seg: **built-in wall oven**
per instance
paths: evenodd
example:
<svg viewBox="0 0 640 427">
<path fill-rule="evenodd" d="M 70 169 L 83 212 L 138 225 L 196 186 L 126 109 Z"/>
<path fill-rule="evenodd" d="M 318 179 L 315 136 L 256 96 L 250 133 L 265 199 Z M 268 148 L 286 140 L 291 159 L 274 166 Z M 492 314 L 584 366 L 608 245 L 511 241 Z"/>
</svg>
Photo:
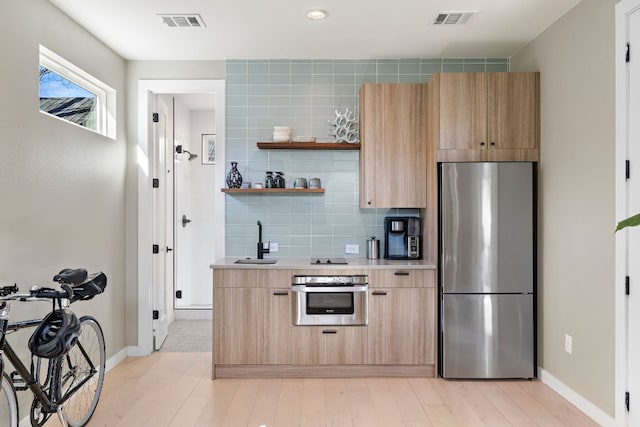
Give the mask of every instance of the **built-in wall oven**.
<svg viewBox="0 0 640 427">
<path fill-rule="evenodd" d="M 294 275 L 292 281 L 292 325 L 368 325 L 368 275 Z"/>
</svg>

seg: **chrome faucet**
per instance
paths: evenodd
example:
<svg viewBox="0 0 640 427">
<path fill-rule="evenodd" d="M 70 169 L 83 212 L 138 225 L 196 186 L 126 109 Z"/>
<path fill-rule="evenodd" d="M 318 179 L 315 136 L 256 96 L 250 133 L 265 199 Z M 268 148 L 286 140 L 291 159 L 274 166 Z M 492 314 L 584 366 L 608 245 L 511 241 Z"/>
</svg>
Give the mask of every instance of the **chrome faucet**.
<svg viewBox="0 0 640 427">
<path fill-rule="evenodd" d="M 270 250 L 269 247 L 270 245 L 270 241 L 265 250 L 262 240 L 262 225 L 260 221 L 257 221 L 258 229 L 258 233 L 257 254 L 257 259 L 263 259 L 265 253 L 269 254 Z"/>
</svg>

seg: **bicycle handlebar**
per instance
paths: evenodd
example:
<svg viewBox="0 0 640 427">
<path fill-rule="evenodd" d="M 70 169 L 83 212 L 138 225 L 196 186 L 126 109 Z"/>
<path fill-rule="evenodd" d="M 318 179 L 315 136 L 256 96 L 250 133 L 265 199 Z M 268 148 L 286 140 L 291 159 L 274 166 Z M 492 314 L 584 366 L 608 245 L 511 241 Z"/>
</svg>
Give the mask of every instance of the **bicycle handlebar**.
<svg viewBox="0 0 640 427">
<path fill-rule="evenodd" d="M 85 270 L 76 269 L 76 270 L 65 269 L 58 275 L 54 277 L 62 289 L 61 291 L 52 288 L 35 286 L 30 290 L 28 294 L 18 294 L 19 290 L 18 285 L 0 287 L 0 301 L 5 300 L 14 300 L 28 301 L 48 299 L 50 300 L 61 299 L 66 299 L 72 302 L 91 299 L 96 295 L 104 292 L 107 284 L 107 277 L 101 272 L 87 275 Z M 82 277 L 75 275 L 78 271 L 84 272 Z M 81 283 L 80 278 L 83 280 Z"/>
<path fill-rule="evenodd" d="M 63 291 L 58 291 L 54 289 L 43 287 L 44 288 L 36 287 L 32 288 L 28 293 L 19 293 L 19 289 L 17 285 L 0 287 L 0 300 L 15 300 L 30 301 L 41 300 L 64 299 L 72 299 L 73 295 L 73 290 L 68 286 L 70 285 L 62 284 Z"/>
</svg>

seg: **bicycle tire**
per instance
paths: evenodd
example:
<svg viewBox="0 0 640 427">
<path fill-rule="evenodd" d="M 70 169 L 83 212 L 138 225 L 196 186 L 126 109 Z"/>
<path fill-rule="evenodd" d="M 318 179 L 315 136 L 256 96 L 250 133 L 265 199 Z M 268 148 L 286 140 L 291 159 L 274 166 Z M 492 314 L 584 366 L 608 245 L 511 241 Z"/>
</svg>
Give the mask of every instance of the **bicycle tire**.
<svg viewBox="0 0 640 427">
<path fill-rule="evenodd" d="M 16 392 L 13 386 L 13 384 L 9 376 L 4 372 L 1 378 L 0 403 L 0 425 L 11 427 L 18 427 L 19 423 L 19 416 L 17 398 Z"/>
<path fill-rule="evenodd" d="M 87 424 L 95 411 L 99 400 L 104 380 L 106 355 L 104 338 L 100 324 L 92 317 L 83 315 L 80 319 L 82 333 L 79 337 L 77 342 L 67 354 L 57 359 L 57 372 L 59 396 L 66 400 L 63 404 L 63 411 L 69 427 L 81 427 Z M 91 373 L 91 364 L 94 370 L 92 378 L 74 392 L 73 389 Z M 89 357 L 91 363 L 86 359 L 85 354 Z"/>
</svg>

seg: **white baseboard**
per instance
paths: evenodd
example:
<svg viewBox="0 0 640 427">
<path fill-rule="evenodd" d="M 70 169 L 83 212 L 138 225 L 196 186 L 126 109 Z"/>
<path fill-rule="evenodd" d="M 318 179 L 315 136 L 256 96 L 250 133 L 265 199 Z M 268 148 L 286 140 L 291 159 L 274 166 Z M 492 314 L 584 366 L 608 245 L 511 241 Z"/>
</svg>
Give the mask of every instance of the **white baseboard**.
<svg viewBox="0 0 640 427">
<path fill-rule="evenodd" d="M 175 320 L 212 320 L 212 309 L 179 309 L 174 311 Z"/>
<path fill-rule="evenodd" d="M 121 362 L 129 355 L 128 350 L 127 348 L 123 348 L 117 353 L 113 356 L 107 359 L 105 365 L 105 372 L 108 372 L 116 366 Z"/>
<path fill-rule="evenodd" d="M 548 372 L 541 368 L 538 368 L 538 378 L 547 385 L 601 426 L 606 427 L 616 427 L 617 425 L 615 419 L 568 386 Z"/>
</svg>

